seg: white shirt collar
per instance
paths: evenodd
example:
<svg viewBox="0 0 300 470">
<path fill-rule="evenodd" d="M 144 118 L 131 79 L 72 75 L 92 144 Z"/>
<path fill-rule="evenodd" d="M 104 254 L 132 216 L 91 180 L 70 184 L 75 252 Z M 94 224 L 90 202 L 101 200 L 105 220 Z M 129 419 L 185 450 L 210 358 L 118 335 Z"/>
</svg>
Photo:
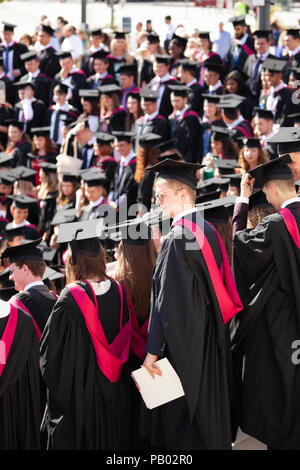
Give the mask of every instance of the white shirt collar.
<svg viewBox="0 0 300 470">
<path fill-rule="evenodd" d="M 281 206 L 281 208 L 284 208 L 289 205 L 293 203 L 300 203 L 300 198 L 298 197 L 294 197 L 296 198 L 291 198 L 284 202 Z"/>
<path fill-rule="evenodd" d="M 287 86 L 282 80 L 276 88 L 271 87 L 271 92 L 274 93 L 282 89 L 287 87 Z"/>
<path fill-rule="evenodd" d="M 238 40 L 237 41 L 238 44 L 243 45 L 245 44 L 248 38 L 248 34 L 247 33 L 243 36 L 244 37 Z"/>
<path fill-rule="evenodd" d="M 131 152 L 127 157 L 121 156 L 121 164 L 125 165 L 129 164 L 129 163 L 134 156 L 135 156 L 133 152 Z"/>
<path fill-rule="evenodd" d="M 158 76 L 157 78 L 159 82 L 164 82 L 169 80 L 173 78 L 172 77 L 168 72 L 166 75 L 160 78 Z"/>
<path fill-rule="evenodd" d="M 91 209 L 92 208 L 96 207 L 101 204 L 104 198 L 103 197 L 102 195 L 98 200 L 94 202 L 90 201 L 89 206 L 90 204 Z"/>
<path fill-rule="evenodd" d="M 256 57 L 264 61 L 264 59 L 265 61 L 269 53 L 269 49 L 266 53 L 262 54 L 256 54 Z"/>
<path fill-rule="evenodd" d="M 104 79 L 108 74 L 108 72 L 106 71 L 102 74 L 96 73 L 96 78 L 97 80 L 102 79 Z"/>
<path fill-rule="evenodd" d="M 214 85 L 209 85 L 209 91 L 215 91 L 217 89 L 222 86 L 222 82 L 220 80 Z"/>
<path fill-rule="evenodd" d="M 3 45 L 6 47 L 10 47 L 14 44 L 14 40 L 9 43 L 5 43 L 7 42 L 3 41 Z"/>
<path fill-rule="evenodd" d="M 30 289 L 31 287 L 44 285 L 43 281 L 41 280 L 39 281 L 35 281 L 30 283 L 25 286 L 24 291 L 26 291 Z"/>
<path fill-rule="evenodd" d="M 227 125 L 229 129 L 233 129 L 240 123 L 244 120 L 244 118 L 241 114 L 236 120 L 231 123 L 232 124 Z"/>
<path fill-rule="evenodd" d="M 9 315 L 10 313 L 11 307 L 9 303 L 10 302 L 6 302 L 0 299 L 0 318 L 3 318 Z"/>
<path fill-rule="evenodd" d="M 17 228 L 27 226 L 31 224 L 26 220 L 20 224 L 16 224 L 13 220 L 12 224 L 12 228 Z"/>
<path fill-rule="evenodd" d="M 300 51 L 300 44 L 299 46 L 292 51 L 291 52 L 292 57 L 293 56 L 299 53 Z"/>
<path fill-rule="evenodd" d="M 197 83 L 197 81 L 198 80 L 194 79 L 192 81 L 185 85 L 188 87 L 191 87 L 192 85 Z"/>
<path fill-rule="evenodd" d="M 198 209 L 198 207 L 192 207 L 194 208 L 187 209 L 181 212 L 174 217 L 172 225 L 174 226 L 174 224 L 185 216 L 189 214 L 191 214 L 197 211 Z"/>
<path fill-rule="evenodd" d="M 145 121 L 148 121 L 153 119 L 158 115 L 158 111 L 155 111 L 155 112 L 149 115 L 150 114 L 145 114 Z"/>
</svg>

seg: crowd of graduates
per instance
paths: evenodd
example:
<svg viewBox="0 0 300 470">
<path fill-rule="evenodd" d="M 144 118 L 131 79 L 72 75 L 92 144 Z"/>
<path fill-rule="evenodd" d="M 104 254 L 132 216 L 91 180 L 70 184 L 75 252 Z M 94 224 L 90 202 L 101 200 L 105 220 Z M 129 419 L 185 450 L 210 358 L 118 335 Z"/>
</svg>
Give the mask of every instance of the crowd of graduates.
<svg viewBox="0 0 300 470">
<path fill-rule="evenodd" d="M 67 46 L 49 24 L 42 23 L 35 33 L 38 49 L 14 41 L 14 24 L 3 23 L 0 48 L 0 229 L 1 240 L 0 303 L 0 336 L 6 347 L 0 366 L 0 449 L 164 449 L 229 449 L 235 438 L 230 421 L 274 448 L 294 446 L 299 432 L 280 416 L 273 427 L 265 424 L 273 412 L 262 413 L 262 425 L 257 429 L 248 417 L 245 402 L 230 416 L 232 371 L 227 363 L 229 343 L 227 327 L 218 323 L 209 312 L 223 313 L 216 285 L 197 275 L 202 262 L 196 257 L 184 257 L 181 245 L 163 241 L 173 226 L 178 212 L 166 211 L 168 193 L 184 191 L 178 213 L 183 214 L 184 202 L 192 215 L 196 208 L 204 212 L 206 237 L 216 259 L 216 272 L 224 272 L 225 286 L 230 293 L 236 315 L 261 293 L 253 287 L 259 277 L 253 264 L 245 265 L 251 245 L 268 283 L 272 278 L 267 233 L 233 242 L 237 233 L 261 227 L 262 220 L 280 210 L 280 205 L 261 189 L 272 180 L 292 181 L 281 201 L 296 199 L 300 184 L 300 173 L 292 172 L 284 163 L 293 164 L 282 156 L 298 151 L 300 112 L 298 93 L 300 72 L 300 28 L 287 28 L 284 34 L 285 53 L 278 56 L 271 29 L 251 31 L 243 15 L 231 19 L 235 35 L 225 55 L 214 52 L 209 32 L 199 31 L 194 39 L 199 48 L 192 58 L 184 53 L 193 40 L 175 30 L 164 43 L 148 23 L 138 58 L 129 53 L 129 40 L 126 32 L 105 33 L 99 28 L 91 31 L 89 48 L 78 52 L 71 38 Z M 144 365 L 152 375 L 156 358 L 166 355 L 179 371 L 187 397 L 151 414 L 145 407 L 129 373 L 142 365 L 147 353 Z M 201 343 L 208 358 L 198 379 L 185 369 L 172 348 L 175 341 L 181 354 L 201 354 Z M 180 341 L 166 319 L 173 308 L 179 331 L 189 339 Z M 180 304 L 190 312 L 191 320 L 187 327 L 176 312 Z M 206 313 L 200 327 L 192 314 L 193 309 Z M 240 346 L 247 347 L 239 336 L 233 343 L 241 359 Z M 250 182 L 249 174 L 256 179 L 257 190 L 249 193 Z M 283 440 L 281 432 L 274 432 L 278 423 L 286 425 Z M 211 397 L 199 382 L 213 386 Z M 247 317 L 241 333 L 249 334 Z M 233 280 L 230 263 L 240 278 Z M 224 360 L 217 359 L 216 343 Z M 75 35 L 72 28 L 65 26 L 69 36 Z M 265 261 L 258 257 L 258 251 L 266 255 Z M 294 400 L 295 387 L 288 387 Z M 265 245 L 254 245 L 256 237 Z M 152 208 L 156 202 L 163 212 Z M 198 280 L 192 278 L 187 263 Z M 198 331 L 198 342 L 191 340 Z M 175 303 L 182 286 L 181 298 Z M 272 373 L 268 385 L 272 388 Z"/>
</svg>

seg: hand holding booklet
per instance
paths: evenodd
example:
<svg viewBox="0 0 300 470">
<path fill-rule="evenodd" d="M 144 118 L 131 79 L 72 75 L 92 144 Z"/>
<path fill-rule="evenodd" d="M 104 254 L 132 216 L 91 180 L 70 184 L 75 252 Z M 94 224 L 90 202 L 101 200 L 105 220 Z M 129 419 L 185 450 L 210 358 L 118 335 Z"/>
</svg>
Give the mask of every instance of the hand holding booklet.
<svg viewBox="0 0 300 470">
<path fill-rule="evenodd" d="M 152 378 L 146 368 L 142 367 L 132 372 L 132 376 L 139 390 L 147 408 L 152 409 L 172 401 L 185 395 L 181 382 L 176 372 L 166 357 L 154 363 L 161 370 L 162 374 L 161 376 L 155 374 L 155 378 Z"/>
</svg>

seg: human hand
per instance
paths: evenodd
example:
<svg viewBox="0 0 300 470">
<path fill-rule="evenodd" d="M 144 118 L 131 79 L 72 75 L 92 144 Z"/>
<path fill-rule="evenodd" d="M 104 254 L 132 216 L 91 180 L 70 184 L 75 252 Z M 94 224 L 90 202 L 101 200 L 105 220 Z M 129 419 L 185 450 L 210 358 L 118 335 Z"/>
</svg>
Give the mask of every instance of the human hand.
<svg viewBox="0 0 300 470">
<path fill-rule="evenodd" d="M 143 366 L 144 367 L 145 367 L 150 375 L 154 380 L 155 376 L 156 375 L 157 375 L 161 376 L 162 374 L 161 370 L 155 364 L 155 363 L 158 359 L 158 356 L 153 355 L 149 353 L 148 353 L 144 361 Z"/>
<path fill-rule="evenodd" d="M 243 197 L 249 198 L 251 196 L 253 189 L 254 181 L 256 181 L 252 178 L 250 176 L 248 173 L 245 173 L 242 177 L 240 188 L 240 196 Z"/>
</svg>

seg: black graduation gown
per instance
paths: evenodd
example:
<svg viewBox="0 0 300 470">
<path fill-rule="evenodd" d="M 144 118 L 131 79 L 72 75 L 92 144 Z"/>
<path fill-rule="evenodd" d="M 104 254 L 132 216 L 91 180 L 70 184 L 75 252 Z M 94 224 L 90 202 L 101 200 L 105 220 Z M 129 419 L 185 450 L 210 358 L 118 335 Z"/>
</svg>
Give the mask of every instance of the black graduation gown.
<svg viewBox="0 0 300 470">
<path fill-rule="evenodd" d="M 167 119 L 168 119 L 168 117 L 171 113 L 173 108 L 172 107 L 170 99 L 171 91 L 171 89 L 167 87 L 169 86 L 167 85 L 176 85 L 176 84 L 180 85 L 180 84 L 175 78 L 167 80 L 162 84 L 164 85 L 164 89 L 160 103 L 159 110 L 158 109 L 159 114 L 163 116 Z M 155 84 L 156 87 L 157 83 L 157 82 L 153 80 L 149 83 L 149 87 L 151 90 Z"/>
<path fill-rule="evenodd" d="M 87 77 L 89 77 L 94 74 L 94 70 L 92 66 L 93 60 L 92 56 L 93 52 L 90 50 L 88 50 L 84 52 L 81 59 L 81 63 L 80 67 L 85 73 Z"/>
<path fill-rule="evenodd" d="M 120 181 L 118 185 L 119 173 L 119 165 L 116 166 L 113 185 L 114 189 L 114 193 L 117 194 L 117 200 L 119 201 L 120 197 L 126 195 L 127 203 L 127 209 L 129 209 L 131 205 L 135 204 L 137 201 L 137 192 L 138 186 L 134 178 L 136 167 L 136 162 L 133 162 L 126 166 L 123 173 Z"/>
<path fill-rule="evenodd" d="M 79 95 L 79 90 L 85 88 L 86 78 L 86 74 L 82 71 L 76 71 L 70 74 L 69 74 L 68 78 L 71 77 L 71 86 L 72 98 L 68 101 L 71 106 L 80 110 L 82 109 L 81 103 Z M 50 91 L 50 95 L 51 103 L 53 103 L 53 91 L 56 85 L 62 81 L 59 73 L 57 73 L 54 78 Z"/>
<path fill-rule="evenodd" d="M 256 63 L 257 59 L 256 55 L 252 54 L 247 58 L 244 65 L 243 70 L 248 76 L 249 78 L 246 83 L 250 89 L 252 78 L 253 80 L 254 67 L 255 69 L 254 64 Z M 256 104 L 258 104 L 258 99 L 260 95 L 262 87 L 262 83 L 260 77 L 260 71 L 259 74 L 257 81 L 255 92 L 255 98 Z M 275 56 L 271 54 L 268 54 L 266 58 L 275 58 Z"/>
<path fill-rule="evenodd" d="M 275 123 L 280 124 L 281 127 L 293 127 L 294 123 L 293 118 L 287 117 L 291 114 L 295 113 L 299 110 L 297 105 L 293 103 L 292 94 L 293 96 L 293 90 L 287 87 L 283 88 L 275 93 L 275 97 L 278 97 L 275 114 Z"/>
<path fill-rule="evenodd" d="M 55 53 L 55 49 L 51 46 L 42 51 L 40 57 L 39 56 L 40 62 L 40 69 L 42 73 L 43 73 L 51 79 L 55 78 L 54 77 L 60 70 L 59 60 Z"/>
<path fill-rule="evenodd" d="M 43 427 L 48 432 L 49 442 L 49 447 L 54 449 L 93 450 L 107 450 L 126 449 L 130 448 L 132 390 L 130 373 L 125 363 L 120 378 L 115 383 L 111 383 L 102 372 L 97 364 L 94 348 L 83 316 L 77 304 L 66 287 L 61 293 L 45 329 L 41 342 L 41 371 L 49 392 L 49 397 Z M 108 341 L 110 344 L 119 331 L 120 317 L 120 301 L 116 285 L 113 282 L 107 294 L 97 296 L 99 317 Z M 124 293 L 123 325 L 128 321 L 129 315 Z M 88 285 L 82 281 L 80 285 L 93 300 L 92 293 Z"/>
<path fill-rule="evenodd" d="M 254 55 L 254 40 L 252 36 L 248 35 L 248 37 L 246 41 L 244 46 L 242 45 L 238 45 L 239 51 L 237 58 L 234 57 L 234 51 L 236 47 L 236 44 L 234 40 L 232 41 L 228 55 L 227 59 L 226 68 L 227 74 L 234 67 L 238 67 L 242 70 L 244 66 L 246 61 L 250 54 L 252 56 L 251 51 Z"/>
<path fill-rule="evenodd" d="M 195 116 L 194 110 L 191 115 L 191 110 L 187 110 L 181 118 L 174 119 L 173 114 L 169 117 L 170 127 L 170 138 L 177 138 L 177 148 L 182 154 L 185 160 L 190 163 L 202 162 L 203 152 L 202 141 L 203 129 L 199 121 L 199 117 Z"/>
<path fill-rule="evenodd" d="M 12 119 L 13 115 L 13 108 L 8 108 L 3 105 L 0 105 L 0 126 L 3 126 L 8 127 L 6 120 L 11 119 Z M 6 147 L 8 138 L 7 134 L 8 133 L 0 132 L 0 143 L 5 149 Z"/>
<path fill-rule="evenodd" d="M 51 222 L 55 214 L 56 208 L 56 201 L 57 193 L 58 192 L 54 191 L 50 193 L 49 194 L 44 200 L 40 201 L 41 210 L 40 215 L 40 220 L 38 228 L 41 234 L 42 237 L 44 233 L 51 230 Z"/>
<path fill-rule="evenodd" d="M 22 310 L 18 309 L 18 318 L 16 330 L 8 358 L 3 372 L 0 378 L 0 425 L 1 429 L 0 438 L 0 450 L 38 450 L 40 447 L 40 400 L 39 377 L 39 347 L 38 340 L 35 328 L 31 318 Z M 0 318 L 0 338 L 2 336 L 9 317 Z"/>
<path fill-rule="evenodd" d="M 143 82 L 146 82 L 147 84 L 153 79 L 155 75 L 153 69 L 153 63 L 152 61 L 148 59 L 144 59 L 143 62 L 141 72 L 141 77 L 140 81 L 142 85 Z"/>
<path fill-rule="evenodd" d="M 32 149 L 31 143 L 28 142 L 24 140 L 22 140 L 9 152 L 13 157 L 12 163 L 13 161 L 12 167 L 21 166 L 26 166 L 27 158 L 28 160 L 27 154 L 31 152 L 31 147 Z"/>
<path fill-rule="evenodd" d="M 125 109 L 120 106 L 120 107 L 115 110 L 109 117 L 104 119 L 100 119 L 100 130 L 102 129 L 103 132 L 107 132 L 111 134 L 114 131 L 124 131 L 125 129 L 125 124 L 127 116 L 127 113 Z"/>
<path fill-rule="evenodd" d="M 190 109 L 194 111 L 202 117 L 203 113 L 203 107 L 204 99 L 201 94 L 205 92 L 203 87 L 196 83 L 195 83 L 189 87 L 188 100 L 188 102 Z"/>
<path fill-rule="evenodd" d="M 135 124 L 135 128 L 137 137 L 151 133 L 157 134 L 161 136 L 163 141 L 167 141 L 169 138 L 169 122 L 165 117 L 158 114 L 157 116 L 150 120 L 144 125 L 145 120 L 144 116 L 143 116 L 136 120 Z"/>
<path fill-rule="evenodd" d="M 31 104 L 33 111 L 33 117 L 30 121 L 26 121 L 26 132 L 28 136 L 32 139 L 33 137 L 31 130 L 33 128 L 43 127 L 45 116 L 47 109 L 43 102 L 39 100 L 35 100 Z M 19 116 L 22 109 L 21 103 L 17 103 L 14 109 L 14 118 L 19 121 Z"/>
<path fill-rule="evenodd" d="M 46 107 L 49 107 L 49 99 L 51 84 L 49 77 L 43 73 L 39 73 L 34 79 L 35 91 L 35 96 L 37 99 L 42 101 Z M 29 74 L 27 74 L 22 77 L 21 81 L 28 82 L 29 76 Z"/>
<path fill-rule="evenodd" d="M 300 275 L 299 271 L 300 261 L 300 253 L 287 230 L 280 214 L 273 214 L 264 218 L 254 230 L 242 230 L 235 235 L 233 242 L 233 268 L 238 290 L 245 308 L 232 322 L 233 340 L 233 360 L 235 380 L 235 421 L 243 431 L 275 449 L 300 449 L 300 424 L 299 420 L 300 406 L 299 398 L 300 380 L 300 368 L 292 361 L 293 342 L 300 338 Z M 287 206 L 293 213 L 300 229 L 300 203 L 294 203 Z"/>
<path fill-rule="evenodd" d="M 201 250 L 195 247 L 195 240 L 185 228 L 175 226 L 165 238 L 159 253 L 153 278 L 150 327 L 146 347 L 146 352 L 162 357 L 167 357 L 179 376 L 185 392 L 185 396 L 151 411 L 151 429 L 148 429 L 152 445 L 172 449 L 193 449 L 212 450 L 231 449 L 230 403 L 228 373 L 228 340 L 212 283 Z M 195 213 L 185 215 L 186 219 L 203 224 L 205 234 L 213 251 L 218 266 L 221 266 L 221 253 L 214 229 Z"/>
<path fill-rule="evenodd" d="M 86 82 L 87 88 L 92 89 L 97 89 L 101 86 L 105 85 L 114 84 L 119 85 L 119 84 L 115 78 L 113 78 L 113 76 L 109 74 L 107 74 L 107 76 L 99 80 L 97 80 L 96 74 L 90 76 L 89 77 Z"/>
<path fill-rule="evenodd" d="M 150 171 L 145 171 L 145 174 L 138 187 L 137 201 L 147 207 L 148 211 L 150 211 L 151 207 L 152 200 L 153 194 L 153 188 L 155 177 L 155 173 Z"/>
<path fill-rule="evenodd" d="M 0 84 L 2 87 L 1 83 L 4 83 L 5 85 L 5 90 L 6 102 L 7 102 L 13 106 L 14 106 L 16 92 L 14 88 L 10 79 L 5 75 L 0 79 Z"/>
<path fill-rule="evenodd" d="M 108 71 L 120 84 L 120 75 L 119 70 L 121 67 L 126 65 L 126 59 L 124 58 L 119 59 L 119 58 L 112 56 L 112 54 L 108 54 L 107 58 L 109 61 L 109 66 Z M 133 60 L 130 64 L 134 67 L 134 83 L 137 83 L 137 74 L 138 68 L 137 61 L 138 60 L 134 59 Z"/>
<path fill-rule="evenodd" d="M 117 164 L 118 163 L 114 160 L 108 159 L 110 160 L 105 160 L 99 163 L 97 163 L 97 157 L 93 157 L 91 164 L 91 167 L 96 167 L 100 169 L 105 173 L 105 175 L 109 182 L 109 190 L 113 189 L 112 188 L 114 177 L 115 171 Z"/>
</svg>

